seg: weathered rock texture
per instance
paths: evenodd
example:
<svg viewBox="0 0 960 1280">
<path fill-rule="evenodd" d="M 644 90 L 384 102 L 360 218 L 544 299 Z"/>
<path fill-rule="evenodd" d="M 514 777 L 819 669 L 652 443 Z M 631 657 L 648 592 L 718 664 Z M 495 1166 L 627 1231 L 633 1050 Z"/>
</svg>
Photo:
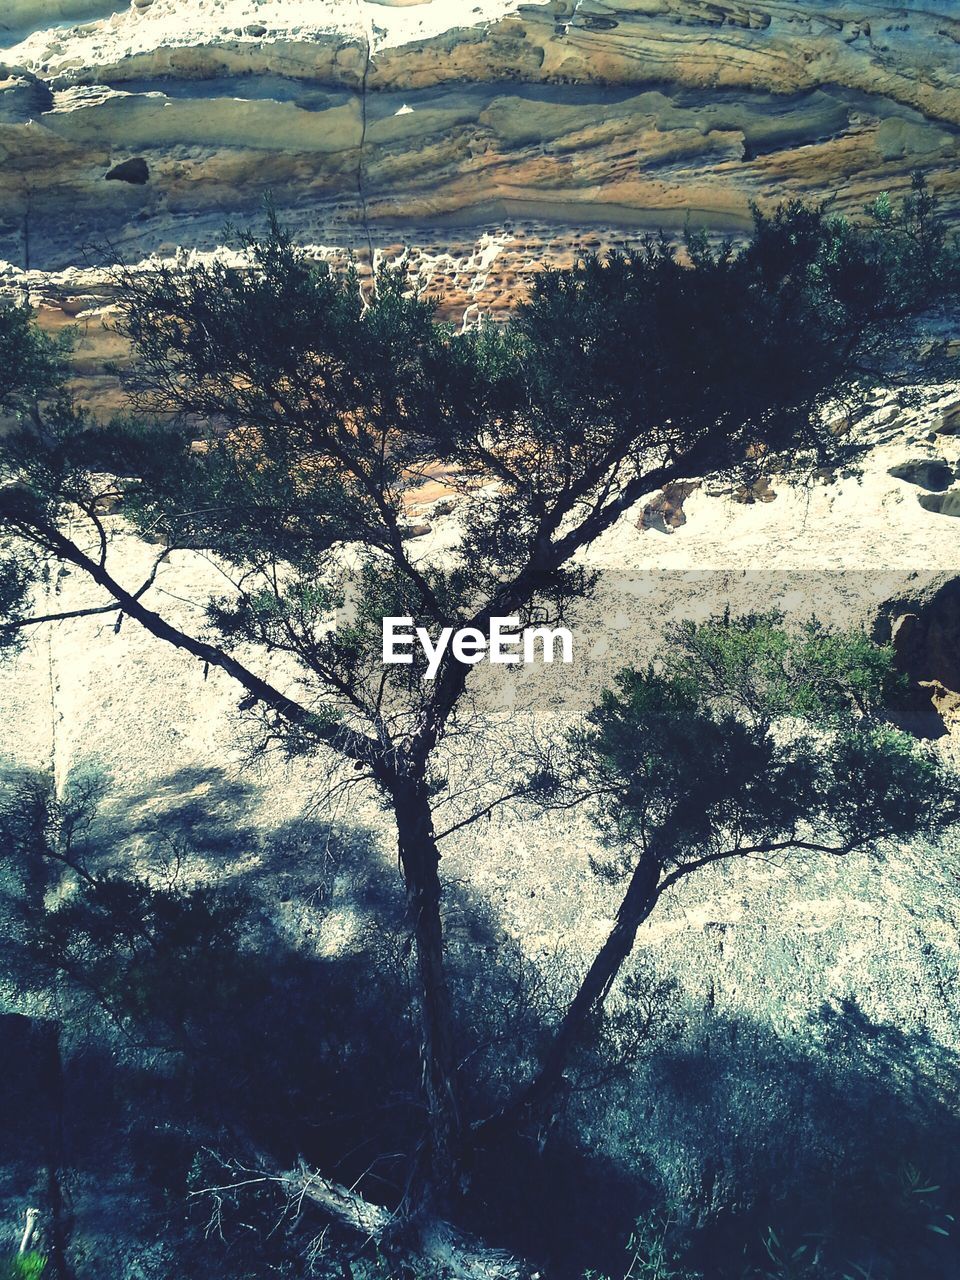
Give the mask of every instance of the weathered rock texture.
<svg viewBox="0 0 960 1280">
<path fill-rule="evenodd" d="M 312 243 L 366 250 L 408 240 L 452 253 L 438 280 L 468 306 L 479 272 L 455 265 L 473 256 L 482 233 L 498 238 L 481 290 L 492 303 L 516 294 L 519 262 L 550 258 L 632 237 L 642 228 L 681 225 L 687 211 L 711 228 L 737 231 L 748 223 L 750 200 L 812 195 L 853 211 L 882 189 L 899 192 L 920 164 L 952 203 L 960 202 L 960 23 L 951 0 L 914 4 L 765 0 L 550 0 L 509 13 L 495 0 L 472 7 L 463 0 L 401 7 L 316 0 L 134 0 L 130 7 L 77 0 L 45 4 L 13 0 L 0 19 L 0 194 L 0 256 L 17 269 L 59 270 L 77 264 L 79 247 L 99 237 L 128 255 L 216 245 L 226 216 L 254 212 L 269 190 L 299 234 Z M 145 182 L 104 181 L 132 159 Z"/>
<path fill-rule="evenodd" d="M 459 323 L 510 308 L 540 264 L 566 265 L 582 253 L 635 242 L 646 229 L 682 227 L 686 215 L 716 231 L 736 232 L 749 224 L 749 203 L 803 195 L 854 212 L 879 191 L 902 192 L 915 165 L 923 166 L 951 209 L 960 205 L 960 24 L 949 0 L 913 5 L 655 0 L 551 0 L 509 12 L 504 0 L 447 0 L 397 7 L 347 0 L 136 0 L 128 7 L 91 0 L 11 0 L 0 12 L 0 293 L 28 293 L 48 328 L 76 327 L 82 398 L 106 415 L 117 406 L 116 383 L 103 366 L 124 356 L 109 328 L 109 301 L 99 264 L 219 247 L 227 219 L 257 218 L 269 193 L 298 237 L 327 257 L 352 252 L 365 270 L 373 258 L 407 251 L 447 318 Z"/>
</svg>

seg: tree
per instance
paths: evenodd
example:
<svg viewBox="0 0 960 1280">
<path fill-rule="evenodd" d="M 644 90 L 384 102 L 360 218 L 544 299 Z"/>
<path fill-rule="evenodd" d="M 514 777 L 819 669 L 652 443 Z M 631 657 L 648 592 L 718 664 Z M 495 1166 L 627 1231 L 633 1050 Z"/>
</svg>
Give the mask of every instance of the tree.
<svg viewBox="0 0 960 1280">
<path fill-rule="evenodd" d="M 790 632 L 777 615 L 726 617 L 679 627 L 657 667 L 625 670 L 570 739 L 566 778 L 545 770 L 545 791 L 569 801 L 571 787 L 590 803 L 601 834 L 612 850 L 612 860 L 598 869 L 626 886 L 612 929 L 593 960 L 557 1028 L 539 1070 L 507 1114 L 550 1097 L 633 948 L 638 931 L 669 891 L 700 869 L 741 859 L 763 859 L 777 864 L 789 857 L 877 852 L 890 842 L 937 834 L 960 819 L 960 780 L 927 748 L 885 719 L 905 683 L 895 668 L 893 647 L 877 645 L 860 633 L 830 633 L 815 622 Z"/>
<path fill-rule="evenodd" d="M 957 292 L 957 256 L 932 208 L 911 209 L 864 229 L 795 203 L 756 219 L 752 238 L 739 249 L 691 236 L 685 257 L 663 236 L 639 250 L 536 276 L 529 299 L 507 325 L 459 333 L 435 322 L 430 304 L 408 288 L 402 269 L 382 268 L 368 297 L 353 270 L 338 274 L 299 251 L 272 216 L 265 238 L 244 237 L 241 266 L 219 260 L 117 273 L 120 325 L 138 359 L 130 389 L 135 417 L 102 429 L 64 403 L 62 374 L 47 376 L 42 407 L 19 398 L 24 427 L 5 441 L 0 522 L 31 572 L 30 556 L 78 569 L 106 593 L 102 611 L 119 610 L 157 637 L 236 679 L 269 741 L 295 753 L 333 752 L 349 764 L 353 781 L 372 783 L 393 810 L 412 930 L 429 1146 L 420 1199 L 440 1205 L 457 1187 L 466 1131 L 445 974 L 439 839 L 433 821 L 438 745 L 464 730 L 469 667 L 447 652 L 432 682 L 419 655 L 407 667 L 381 664 L 381 617 L 410 616 L 420 625 L 487 628 L 491 617 L 528 618 L 535 607 L 556 618 L 590 583 L 572 559 L 650 492 L 677 480 L 719 471 L 754 474 L 775 459 L 780 467 L 824 465 L 848 454 L 855 443 L 826 420 L 922 350 L 906 322 Z M 217 555 L 232 577 L 232 590 L 208 609 L 213 639 L 187 632 L 143 600 L 170 548 L 200 549 Z M 444 559 L 417 556 L 406 510 L 425 480 L 439 473 L 464 500 L 462 542 Z M 105 507 L 119 500 L 128 521 L 161 545 L 152 572 L 137 585 L 119 579 Z M 273 682 L 236 655 L 240 644 L 256 654 L 284 654 L 290 674 Z M 35 338 L 28 328 L 15 345 L 28 369 Z M 43 619 L 13 617 L 8 635 Z"/>
<path fill-rule="evenodd" d="M 0 307 L 0 418 L 9 416 L 29 419 L 37 429 L 41 427 L 39 402 L 45 398 L 49 412 L 57 414 L 64 408 L 62 389 L 65 373 L 64 358 L 67 348 L 66 340 L 54 341 L 42 333 L 33 322 L 29 309 L 22 306 Z M 0 529 L 0 618 L 12 620 L 20 616 L 27 605 L 30 585 L 38 570 L 37 559 L 21 540 L 14 550 L 4 531 Z M 0 649 L 13 647 L 18 639 L 17 630 L 0 627 Z"/>
</svg>

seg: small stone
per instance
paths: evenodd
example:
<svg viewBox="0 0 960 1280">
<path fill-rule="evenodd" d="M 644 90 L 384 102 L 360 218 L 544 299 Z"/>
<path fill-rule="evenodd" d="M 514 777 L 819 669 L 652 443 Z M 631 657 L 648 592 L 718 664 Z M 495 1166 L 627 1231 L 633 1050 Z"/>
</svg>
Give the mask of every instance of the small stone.
<svg viewBox="0 0 960 1280">
<path fill-rule="evenodd" d="M 884 426 L 891 425 L 901 419 L 902 415 L 902 410 L 897 404 L 885 405 L 874 414 L 874 424 L 878 426 Z"/>
<path fill-rule="evenodd" d="M 777 495 L 766 476 L 761 476 L 755 482 L 740 485 L 733 494 L 734 500 L 741 503 L 748 504 L 759 502 L 767 503 L 776 499 Z"/>
<path fill-rule="evenodd" d="M 405 539 L 410 539 L 428 535 L 431 531 L 431 525 L 427 522 L 421 522 L 408 524 L 402 531 L 402 537 Z"/>
</svg>

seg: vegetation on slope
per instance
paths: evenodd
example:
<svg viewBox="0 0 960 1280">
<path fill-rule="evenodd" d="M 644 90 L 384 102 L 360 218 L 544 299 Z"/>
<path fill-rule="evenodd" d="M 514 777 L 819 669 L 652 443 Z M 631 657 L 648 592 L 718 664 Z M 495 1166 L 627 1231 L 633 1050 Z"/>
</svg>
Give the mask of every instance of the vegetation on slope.
<svg viewBox="0 0 960 1280">
<path fill-rule="evenodd" d="M 325 1212 L 347 1240 L 350 1215 L 368 1212 L 340 1186 L 344 1164 L 367 1197 L 398 1211 L 363 1240 L 313 1255 L 318 1266 L 369 1266 L 370 1235 L 393 1267 L 452 1254 L 454 1270 L 509 1268 L 464 1235 L 436 1235 L 446 1218 L 496 1237 L 495 1184 L 509 1166 L 531 1219 L 562 1204 L 551 1185 L 568 1156 L 521 1160 L 525 1135 L 548 1132 L 566 1114 L 569 1076 L 583 1056 L 604 1057 L 601 1010 L 644 922 L 666 893 L 714 862 L 801 852 L 840 856 L 939 831 L 956 819 L 956 785 L 924 747 L 889 727 L 890 654 L 860 638 L 784 631 L 778 619 L 721 620 L 684 631 L 656 669 L 626 672 L 574 738 L 485 798 L 460 828 L 504 802 L 592 805 L 626 886 L 616 925 L 563 1009 L 517 1024 L 490 1076 L 471 1073 L 479 1028 L 503 1015 L 503 962 L 479 945 L 462 974 L 449 956 L 436 813 L 445 745 L 458 734 L 483 734 L 468 701 L 470 666 L 448 653 L 431 681 L 420 664 L 383 667 L 380 618 L 407 615 L 425 627 L 483 627 L 494 616 L 559 618 L 592 584 L 573 559 L 651 490 L 693 476 L 827 465 L 857 449 L 836 415 L 909 367 L 935 369 L 944 352 L 914 323 L 957 297 L 958 253 L 921 178 L 900 211 L 881 201 L 865 227 L 796 204 L 757 219 L 743 247 L 648 240 L 640 251 L 537 277 L 529 300 L 507 326 L 454 334 L 395 270 L 383 269 L 372 295 L 305 257 L 272 219 L 266 239 L 245 239 L 246 267 L 208 262 L 117 276 L 123 327 L 138 355 L 128 420 L 93 424 L 71 403 L 61 356 L 16 308 L 0 312 L 0 400 L 21 422 L 2 442 L 3 636 L 10 643 L 55 618 L 30 615 L 31 583 L 61 565 L 90 578 L 110 612 L 237 681 L 264 744 L 315 760 L 318 775 L 376 791 L 395 820 L 412 993 L 376 950 L 339 964 L 291 948 L 249 885 L 228 896 L 206 884 L 115 872 L 87 824 L 97 787 L 52 796 L 41 778 L 13 782 L 4 825 L 13 1005 L 51 1126 L 43 1139 L 53 1273 L 95 1266 L 72 1257 L 68 1156 L 57 1117 L 67 1076 L 89 1088 L 89 1122 L 170 1114 L 169 1154 L 145 1138 L 157 1183 L 150 1213 L 175 1215 L 200 1184 L 247 1242 L 217 1254 L 217 1229 L 200 1244 L 209 1273 L 240 1275 L 301 1267 L 308 1242 L 298 1214 L 268 1226 L 276 1189 L 298 1188 L 299 1206 L 325 1186 Z M 233 574 L 234 590 L 209 604 L 206 630 L 191 634 L 150 595 L 157 571 L 174 548 L 215 553 Z M 407 501 L 438 470 L 464 498 L 462 542 L 441 562 L 411 552 Z M 158 548 L 153 570 L 138 584 L 118 580 L 111 507 L 119 502 L 125 518 Z M 615 1203 L 613 1221 L 640 1191 L 603 1186 L 592 1201 L 582 1169 L 579 1185 L 597 1238 L 597 1205 Z M 240 1150 L 218 1180 L 183 1157 Z M 717 1266 L 732 1277 L 744 1270 L 737 1246 Z M 279 683 L 265 659 L 280 656 L 295 677 Z M 386 869 L 368 869 L 387 910 Z M 318 1173 L 289 1172 L 303 1153 Z"/>
</svg>

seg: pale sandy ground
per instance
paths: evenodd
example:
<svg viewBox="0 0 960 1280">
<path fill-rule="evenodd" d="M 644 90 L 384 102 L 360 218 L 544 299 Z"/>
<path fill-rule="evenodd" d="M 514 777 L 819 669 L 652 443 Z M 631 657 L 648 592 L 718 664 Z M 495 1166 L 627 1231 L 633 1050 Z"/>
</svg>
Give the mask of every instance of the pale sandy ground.
<svg viewBox="0 0 960 1280">
<path fill-rule="evenodd" d="M 952 465 L 960 462 L 960 436 L 935 434 L 944 409 L 957 401 L 956 389 L 947 385 L 916 409 L 900 409 L 895 402 L 881 402 L 864 427 L 876 443 L 857 474 L 799 484 L 774 480 L 775 501 L 744 504 L 731 497 L 732 485 L 709 481 L 683 502 L 688 523 L 671 533 L 637 528 L 637 512 L 629 513 L 582 557 L 591 567 L 607 570 L 732 571 L 767 570 L 870 571 L 956 571 L 960 565 L 960 527 L 923 509 L 917 499 L 924 489 L 888 474 L 888 468 L 910 459 L 941 457 Z M 437 522 L 435 541 L 425 551 L 456 543 L 456 517 Z"/>
</svg>

